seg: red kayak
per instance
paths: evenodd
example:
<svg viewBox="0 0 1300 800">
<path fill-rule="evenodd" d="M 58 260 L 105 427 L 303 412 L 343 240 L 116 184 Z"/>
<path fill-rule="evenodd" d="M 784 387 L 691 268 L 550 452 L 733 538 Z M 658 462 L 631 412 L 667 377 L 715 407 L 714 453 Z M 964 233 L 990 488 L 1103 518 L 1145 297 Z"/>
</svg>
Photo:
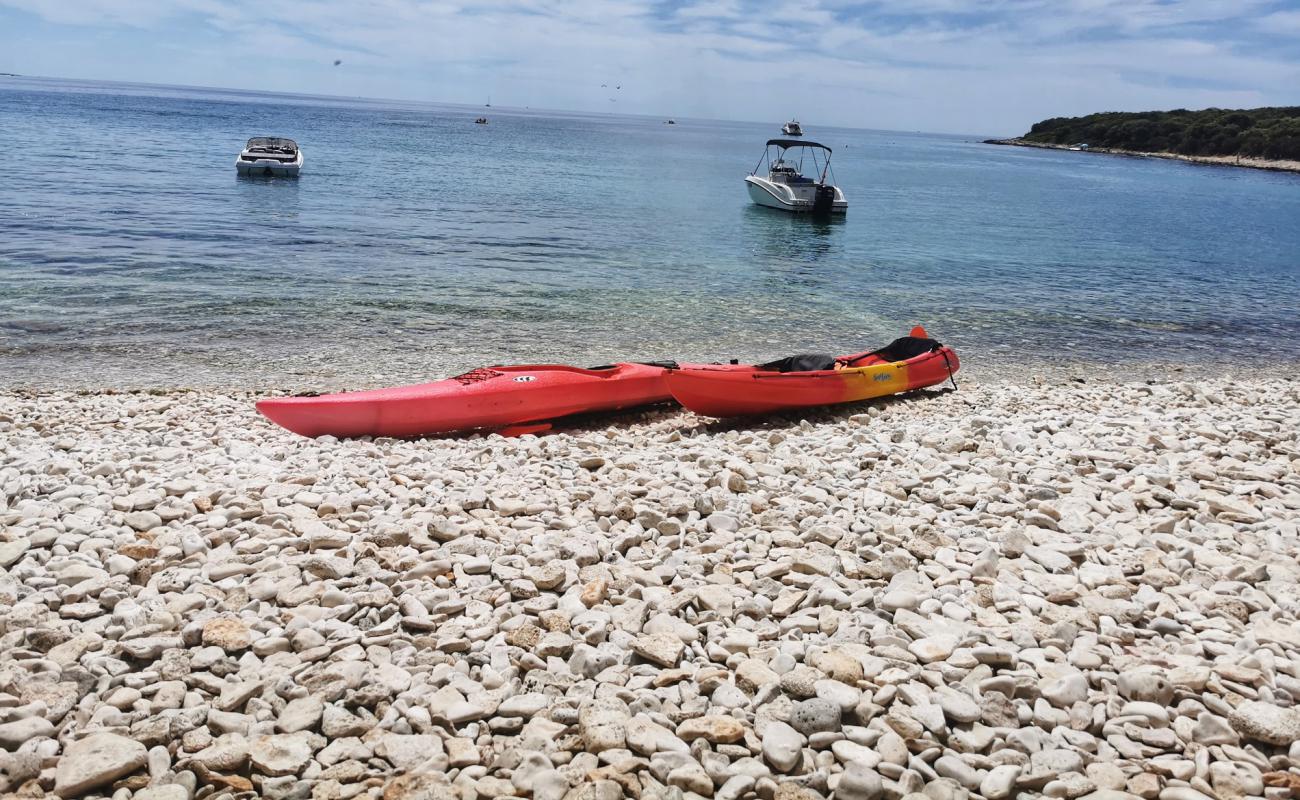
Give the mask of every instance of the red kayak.
<svg viewBox="0 0 1300 800">
<path fill-rule="evenodd" d="M 328 434 L 338 437 L 376 436 L 405 437 L 480 429 L 497 430 L 515 434 L 545 430 L 548 424 L 527 425 L 573 415 L 630 408 L 671 400 L 664 376 L 672 362 L 652 363 L 620 363 L 587 369 L 561 365 L 497 366 L 477 369 L 445 380 L 424 384 L 326 395 L 277 397 L 258 401 L 256 409 L 276 424 L 309 438 Z"/>
<path fill-rule="evenodd" d="M 960 366 L 956 352 L 929 337 L 919 325 L 910 335 L 896 340 L 885 348 L 837 358 L 819 355 L 796 356 L 763 365 L 688 365 L 669 371 L 666 380 L 673 397 L 685 407 L 699 414 L 716 417 L 728 417 L 764 414 L 782 410 L 846 403 L 893 394 L 938 384 L 950 379 Z"/>
</svg>

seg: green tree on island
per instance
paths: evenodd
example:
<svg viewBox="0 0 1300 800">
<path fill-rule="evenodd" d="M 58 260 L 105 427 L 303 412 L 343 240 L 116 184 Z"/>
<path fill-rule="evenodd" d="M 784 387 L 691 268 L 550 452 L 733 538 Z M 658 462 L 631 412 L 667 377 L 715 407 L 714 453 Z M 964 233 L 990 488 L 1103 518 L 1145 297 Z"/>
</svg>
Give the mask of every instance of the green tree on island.
<svg viewBox="0 0 1300 800">
<path fill-rule="evenodd" d="M 1271 159 L 1300 160 L 1300 107 L 1274 107 L 1248 110 L 1207 109 L 1198 111 L 1181 110 L 1144 112 L 1105 112 L 1079 117 L 1052 118 L 1035 124 L 1022 139 L 1048 144 L 1067 144 L 1086 143 L 1090 146 L 1154 153 L 1173 153 L 1192 156 L 1238 156 Z"/>
</svg>

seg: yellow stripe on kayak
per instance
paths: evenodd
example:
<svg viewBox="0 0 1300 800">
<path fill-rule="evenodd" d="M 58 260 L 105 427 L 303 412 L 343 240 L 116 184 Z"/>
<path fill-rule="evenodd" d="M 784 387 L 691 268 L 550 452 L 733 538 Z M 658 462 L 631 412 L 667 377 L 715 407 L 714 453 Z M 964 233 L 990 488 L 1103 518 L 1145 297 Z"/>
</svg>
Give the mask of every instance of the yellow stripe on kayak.
<svg viewBox="0 0 1300 800">
<path fill-rule="evenodd" d="M 844 381 L 845 394 L 844 401 L 863 400 L 902 392 L 908 388 L 908 367 L 891 363 L 844 369 L 839 374 Z"/>
</svg>

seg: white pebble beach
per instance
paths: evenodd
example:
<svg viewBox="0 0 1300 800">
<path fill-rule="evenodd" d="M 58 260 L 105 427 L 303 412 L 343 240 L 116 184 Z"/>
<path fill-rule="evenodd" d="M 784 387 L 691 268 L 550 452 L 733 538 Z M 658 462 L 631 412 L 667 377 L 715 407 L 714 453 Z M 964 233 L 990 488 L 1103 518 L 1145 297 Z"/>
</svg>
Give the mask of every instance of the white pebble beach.
<svg viewBox="0 0 1300 800">
<path fill-rule="evenodd" d="M 123 800 L 294 799 L 748 800 L 1000 800 L 1017 797 L 1172 800 L 1300 797 L 1300 382 L 1220 378 L 1189 382 L 977 383 L 807 416 L 719 424 L 672 409 L 636 413 L 539 436 L 357 441 L 300 438 L 260 418 L 247 391 L 0 391 L 0 792 Z"/>
</svg>

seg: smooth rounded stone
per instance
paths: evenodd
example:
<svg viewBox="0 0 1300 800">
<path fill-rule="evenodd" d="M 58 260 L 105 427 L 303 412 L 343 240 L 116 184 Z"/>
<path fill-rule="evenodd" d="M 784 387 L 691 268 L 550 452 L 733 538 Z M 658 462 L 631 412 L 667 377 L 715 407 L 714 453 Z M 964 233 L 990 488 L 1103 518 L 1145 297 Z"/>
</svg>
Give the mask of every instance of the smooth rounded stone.
<svg viewBox="0 0 1300 800">
<path fill-rule="evenodd" d="M 606 697 L 583 703 L 580 708 L 578 721 L 579 731 L 587 750 L 593 753 L 598 753 L 608 749 L 623 749 L 626 745 L 627 723 L 631 717 L 630 711 L 626 703 L 616 698 Z"/>
<path fill-rule="evenodd" d="M 886 730 L 876 742 L 873 749 L 879 754 L 884 762 L 890 763 L 902 766 L 907 764 L 910 758 L 910 752 L 903 737 L 892 730 Z"/>
<path fill-rule="evenodd" d="M 790 716 L 790 726 L 805 736 L 824 731 L 838 731 L 841 723 L 841 708 L 837 703 L 821 698 L 814 698 L 795 703 Z"/>
<path fill-rule="evenodd" d="M 743 738 L 745 729 L 739 720 L 730 716 L 713 715 L 684 720 L 676 730 L 677 737 L 687 742 L 691 742 L 697 739 L 703 739 L 712 743 L 733 743 Z"/>
<path fill-rule="evenodd" d="M 0 724 L 0 748 L 14 752 L 27 742 L 36 739 L 53 737 L 56 729 L 52 723 L 41 717 L 31 717 Z"/>
<path fill-rule="evenodd" d="M 1215 800 L 1217 799 L 1197 791 L 1189 786 L 1168 786 L 1161 790 L 1158 796 L 1159 800 Z"/>
<path fill-rule="evenodd" d="M 819 681 L 827 679 L 826 673 L 808 666 L 798 666 L 780 675 L 779 684 L 782 690 L 793 697 L 801 699 L 808 699 L 816 696 L 816 685 Z"/>
<path fill-rule="evenodd" d="M 323 700 L 315 694 L 291 700 L 280 713 L 275 724 L 276 730 L 282 733 L 293 733 L 313 729 L 321 722 L 325 707 Z"/>
<path fill-rule="evenodd" d="M 1300 739 L 1300 708 L 1284 708 L 1268 703 L 1257 701 L 1246 701 L 1231 711 L 1228 716 L 1228 723 L 1244 738 L 1280 746 L 1289 746 Z"/>
<path fill-rule="evenodd" d="M 1252 765 L 1244 763 L 1236 763 L 1215 761 L 1209 765 L 1210 776 L 1209 781 L 1215 792 L 1222 800 L 1234 800 L 1248 796 L 1258 796 L 1263 794 L 1264 784 L 1260 771 Z"/>
<path fill-rule="evenodd" d="M 1047 774 L 1055 776 L 1070 772 L 1082 772 L 1084 766 L 1083 757 L 1077 752 L 1060 748 L 1051 748 L 1031 753 L 1030 762 L 1033 772 L 1040 774 Z"/>
<path fill-rule="evenodd" d="M 884 795 L 883 779 L 879 774 L 865 764 L 857 763 L 848 763 L 835 786 L 834 796 L 835 800 L 880 800 Z"/>
<path fill-rule="evenodd" d="M 1023 766 L 1012 764 L 1004 764 L 992 767 L 980 782 L 978 789 L 979 793 L 989 800 L 1002 800 L 1012 794 L 1016 782 L 1023 770 Z"/>
<path fill-rule="evenodd" d="M 1098 789 L 1122 791 L 1125 787 L 1126 777 L 1122 769 L 1110 762 L 1097 761 L 1086 765 L 1085 773 Z"/>
<path fill-rule="evenodd" d="M 1124 791 L 1107 789 L 1098 789 L 1083 796 L 1080 800 L 1143 800 L 1143 796 Z M 1148 778 L 1156 778 L 1157 776 L 1148 774 L 1144 774 L 1139 777 Z M 1148 800 L 1154 800 L 1157 793 L 1153 793 Z"/>
<path fill-rule="evenodd" d="M 873 769 L 881 762 L 881 757 L 869 747 L 844 739 L 831 743 L 831 750 L 836 759 L 841 763 L 846 765 L 855 764 L 860 764 Z"/>
<path fill-rule="evenodd" d="M 1088 794 L 1096 790 L 1094 782 L 1082 774 L 1075 772 L 1061 774 L 1057 779 L 1049 781 L 1043 788 L 1043 794 L 1048 797 L 1074 799 Z"/>
<path fill-rule="evenodd" d="M 733 683 L 723 683 L 716 688 L 710 698 L 713 705 L 723 708 L 732 709 L 748 707 L 751 699 Z"/>
<path fill-rule="evenodd" d="M 962 692 L 946 687 L 942 687 L 933 693 L 931 699 L 937 703 L 947 717 L 951 720 L 958 723 L 970 723 L 980 719 L 982 710 L 974 698 Z"/>
<path fill-rule="evenodd" d="M 971 654 L 979 663 L 996 669 L 1011 668 L 1015 666 L 1017 658 L 1015 652 L 1005 647 L 989 646 L 980 646 L 971 648 Z"/>
<path fill-rule="evenodd" d="M 941 757 L 934 762 L 933 769 L 938 775 L 952 779 L 968 789 L 975 790 L 980 786 L 981 780 L 977 771 L 963 760 L 955 756 L 947 755 Z"/>
<path fill-rule="evenodd" d="M 737 665 L 734 673 L 736 685 L 745 691 L 752 693 L 764 686 L 779 682 L 781 676 L 768 665 L 757 659 L 749 658 Z"/>
<path fill-rule="evenodd" d="M 299 775 L 311 760 L 313 751 L 310 742 L 310 734 L 303 732 L 298 733 L 265 735 L 253 740 L 250 746 L 249 755 L 253 769 L 261 774 L 273 777 Z"/>
<path fill-rule="evenodd" d="M 689 752 L 690 746 L 672 731 L 658 724 L 644 714 L 637 714 L 626 723 L 626 743 L 628 748 L 641 755 L 650 756 L 657 752 Z"/>
<path fill-rule="evenodd" d="M 427 734 L 408 734 L 386 733 L 379 737 L 374 747 L 374 754 L 386 760 L 399 771 L 409 771 L 422 764 L 435 762 L 445 757 L 442 741 L 439 737 Z"/>
<path fill-rule="evenodd" d="M 551 705 L 551 700 L 547 695 L 540 693 L 525 693 L 506 698 L 497 708 L 496 715 L 504 717 L 519 717 L 530 718 L 542 712 Z"/>
<path fill-rule="evenodd" d="M 836 680 L 824 680 L 814 683 L 816 697 L 834 702 L 845 712 L 851 711 L 862 702 L 862 692 L 858 689 Z"/>
<path fill-rule="evenodd" d="M 632 646 L 633 651 L 638 655 L 660 666 L 668 668 L 676 667 L 680 661 L 685 646 L 682 640 L 675 636 L 665 633 L 643 634 L 635 639 Z"/>
<path fill-rule="evenodd" d="M 145 766 L 149 755 L 146 747 L 138 742 L 112 733 L 93 733 L 66 746 L 56 768 L 54 792 L 61 797 L 70 798 L 82 796 L 99 787 L 104 786 Z"/>
<path fill-rule="evenodd" d="M 226 734 L 219 737 L 205 748 L 190 756 L 190 761 L 213 771 L 224 773 L 232 772 L 240 769 L 247 763 L 249 755 L 249 742 L 240 734 Z"/>
<path fill-rule="evenodd" d="M 929 800 L 968 800 L 970 792 L 954 780 L 950 778 L 941 778 L 933 780 L 925 784 L 921 792 L 908 795 Z"/>
<path fill-rule="evenodd" d="M 251 631 L 246 624 L 239 620 L 226 618 L 216 618 L 204 623 L 202 630 L 202 644 L 219 647 L 228 652 L 245 650 L 251 646 L 253 639 Z"/>
<path fill-rule="evenodd" d="M 1076 703 L 1087 700 L 1089 686 L 1087 678 L 1083 673 L 1071 673 L 1052 680 L 1045 681 L 1040 684 L 1040 695 L 1056 708 L 1068 709 Z"/>
<path fill-rule="evenodd" d="M 757 780 L 752 776 L 741 774 L 736 774 L 728 778 L 713 794 L 714 800 L 738 800 L 750 793 Z M 620 790 L 618 797 L 622 798 L 623 794 Z"/>
<path fill-rule="evenodd" d="M 788 772 L 799 762 L 805 738 L 795 729 L 784 722 L 776 720 L 768 723 L 764 729 L 761 738 L 761 747 L 763 756 L 767 763 L 780 772 Z"/>
<path fill-rule="evenodd" d="M 190 800 L 190 792 L 186 787 L 176 784 L 167 784 L 158 786 L 147 787 L 134 793 L 133 800 Z"/>
<path fill-rule="evenodd" d="M 665 780 L 667 784 L 698 795 L 711 795 L 714 788 L 714 782 L 701 765 L 694 761 L 687 759 L 685 762 L 669 771 Z"/>
<path fill-rule="evenodd" d="M 864 668 L 861 660 L 841 650 L 834 648 L 814 650 L 807 659 L 808 665 L 824 674 L 832 680 L 852 686 L 864 678 Z"/>
<path fill-rule="evenodd" d="M 936 635 L 915 640 L 907 646 L 907 650 L 923 663 L 931 663 L 944 660 L 952 655 L 958 644 L 958 640 L 954 637 L 946 635 Z"/>
<path fill-rule="evenodd" d="M 921 602 L 920 596 L 913 592 L 900 589 L 895 589 L 886 592 L 878 598 L 879 606 L 882 610 L 893 612 L 901 609 L 916 610 Z"/>
<path fill-rule="evenodd" d="M 1174 685 L 1161 673 L 1146 667 L 1122 672 L 1118 675 L 1117 684 L 1120 695 L 1128 700 L 1150 702 L 1162 706 L 1168 706 L 1172 701 L 1175 689 Z"/>
<path fill-rule="evenodd" d="M 1205 746 L 1220 745 L 1237 745 L 1240 740 L 1238 733 L 1234 730 L 1227 719 L 1208 712 L 1200 712 L 1191 733 L 1193 741 Z"/>
</svg>

